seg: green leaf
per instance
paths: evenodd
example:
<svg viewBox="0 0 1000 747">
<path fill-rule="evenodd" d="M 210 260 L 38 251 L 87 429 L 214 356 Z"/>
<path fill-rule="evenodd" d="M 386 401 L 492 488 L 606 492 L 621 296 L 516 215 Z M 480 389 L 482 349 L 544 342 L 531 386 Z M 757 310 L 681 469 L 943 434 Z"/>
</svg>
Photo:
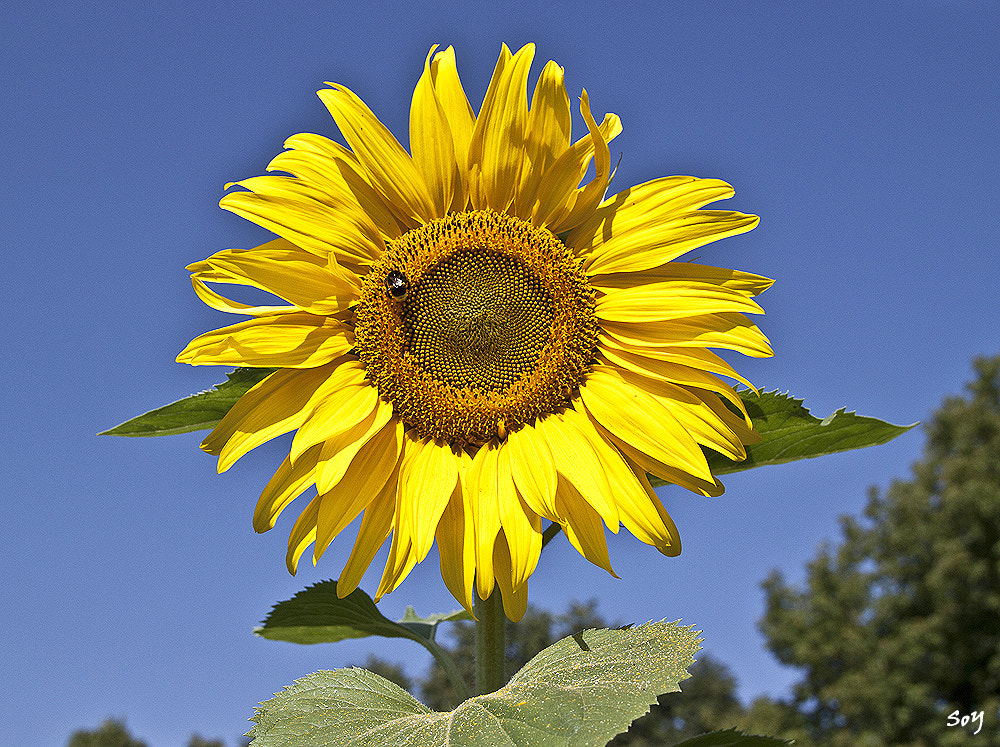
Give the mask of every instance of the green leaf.
<svg viewBox="0 0 1000 747">
<path fill-rule="evenodd" d="M 333 580 L 322 581 L 299 592 L 290 600 L 279 602 L 268 615 L 260 627 L 255 628 L 254 633 L 260 637 L 302 644 L 323 643 L 372 636 L 409 638 L 423 644 L 427 641 L 433 641 L 437 625 L 442 621 L 471 620 L 471 616 L 463 610 L 421 618 L 410 607 L 398 623 L 391 621 L 380 613 L 371 598 L 360 588 L 341 600 L 337 595 L 337 582 Z"/>
<path fill-rule="evenodd" d="M 464 609 L 420 618 L 409 606 L 400 622 L 392 622 L 378 611 L 371 597 L 358 588 L 342 599 L 337 596 L 337 581 L 327 580 L 306 588 L 291 599 L 278 603 L 254 633 L 264 638 L 306 644 L 334 642 L 346 639 L 373 636 L 407 638 L 425 647 L 444 668 L 458 693 L 468 695 L 467 686 L 450 654 L 434 641 L 436 630 L 440 622 L 473 619 Z"/>
<path fill-rule="evenodd" d="M 615 630 L 587 630 L 564 639 L 538 654 L 497 692 L 468 699 L 451 713 L 433 712 L 397 686 L 365 670 L 351 669 L 318 672 L 302 679 L 258 707 L 251 733 L 254 747 L 308 747 L 349 744 L 355 747 L 398 747 L 420 745 L 439 747 L 601 747 L 647 711 L 660 693 L 677 691 L 701 639 L 690 628 L 662 622 Z"/>
<path fill-rule="evenodd" d="M 859 416 L 842 408 L 822 420 L 814 416 L 802 405 L 802 401 L 776 391 L 762 393 L 759 397 L 750 390 L 739 390 L 739 394 L 753 422 L 754 429 L 764 438 L 760 443 L 746 447 L 747 460 L 735 462 L 711 450 L 705 450 L 709 465 L 715 474 L 731 473 L 766 465 L 778 464 L 886 443 L 917 425 L 900 426 L 870 417 Z M 652 485 L 661 485 L 665 482 L 651 476 Z"/>
<path fill-rule="evenodd" d="M 131 437 L 145 437 L 171 435 L 213 428 L 240 398 L 251 388 L 277 369 L 239 368 L 227 375 L 228 380 L 207 391 L 198 393 L 146 413 L 98 434 Z"/>
<path fill-rule="evenodd" d="M 749 736 L 735 729 L 727 729 L 706 734 L 678 743 L 673 747 L 780 747 L 791 744 L 791 742 L 773 737 Z"/>
</svg>

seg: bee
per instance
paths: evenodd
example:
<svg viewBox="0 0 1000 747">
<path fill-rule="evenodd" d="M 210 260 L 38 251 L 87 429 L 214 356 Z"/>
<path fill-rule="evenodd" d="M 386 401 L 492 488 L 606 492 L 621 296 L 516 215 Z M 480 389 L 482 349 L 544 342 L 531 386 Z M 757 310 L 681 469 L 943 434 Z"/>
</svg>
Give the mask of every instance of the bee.
<svg viewBox="0 0 1000 747">
<path fill-rule="evenodd" d="M 409 283 L 407 277 L 401 272 L 397 270 L 392 270 L 386 275 L 385 282 L 387 292 L 391 298 L 397 301 L 402 301 L 407 295 L 409 288 Z"/>
</svg>

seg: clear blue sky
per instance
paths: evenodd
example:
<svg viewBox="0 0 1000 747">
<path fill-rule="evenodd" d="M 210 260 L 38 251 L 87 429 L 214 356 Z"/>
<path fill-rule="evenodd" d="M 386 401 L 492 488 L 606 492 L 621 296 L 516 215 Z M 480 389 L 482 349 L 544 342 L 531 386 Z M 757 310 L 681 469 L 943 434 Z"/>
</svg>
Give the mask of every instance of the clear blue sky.
<svg viewBox="0 0 1000 747">
<path fill-rule="evenodd" d="M 762 216 L 757 230 L 698 250 L 700 261 L 768 275 L 778 282 L 761 298 L 775 359 L 735 361 L 760 386 L 789 390 L 821 417 L 842 406 L 902 424 L 927 419 L 945 394 L 961 392 L 972 356 L 1000 351 L 1000 306 L 996 302 L 1000 4 L 959 0 L 819 3 L 779 2 L 494 3 L 456 2 L 57 2 L 10 3 L 0 14 L 4 34 L 0 147 L 5 174 L 0 194 L 4 242 L 4 425 L 0 438 L 3 653 L 0 657 L 0 743 L 60 747 L 72 731 L 116 714 L 153 747 L 180 747 L 193 731 L 235 745 L 257 703 L 309 671 L 363 662 L 368 651 L 403 660 L 417 673 L 430 661 L 416 645 L 366 641 L 310 648 L 265 641 L 250 634 L 274 602 L 340 571 L 352 541 L 336 542 L 318 566 L 288 577 L 283 561 L 290 514 L 269 535 L 255 536 L 250 521 L 256 497 L 288 442 L 262 447 L 222 477 L 197 446 L 200 434 L 148 440 L 95 437 L 108 426 L 223 380 L 225 370 L 175 365 L 174 356 L 194 335 L 229 322 L 196 301 L 183 267 L 224 247 L 260 244 L 264 232 L 217 207 L 224 183 L 260 173 L 288 135 L 304 131 L 338 135 L 315 93 L 327 79 L 351 86 L 404 142 L 409 98 L 431 43 L 454 44 L 466 89 L 477 109 L 501 44 L 537 43 L 535 74 L 548 58 L 565 66 L 571 97 L 586 86 L 595 112 L 618 112 L 625 131 L 611 146 L 621 157 L 614 190 L 670 173 L 724 178 L 737 188 L 729 207 Z M 560 612 L 570 600 L 598 597 L 602 614 L 616 621 L 683 618 L 704 630 L 707 650 L 733 668 L 743 697 L 785 694 L 794 675 L 773 662 L 754 626 L 764 610 L 759 583 L 773 567 L 797 581 L 819 542 L 838 538 L 837 515 L 860 511 L 868 487 L 906 476 L 924 444 L 917 429 L 887 446 L 729 477 L 725 496 L 707 500 L 673 488 L 661 492 L 685 542 L 682 556 L 669 560 L 623 533 L 609 542 L 619 581 L 584 562 L 561 538 L 547 551 L 531 585 L 531 602 Z M 411 603 L 423 614 L 454 609 L 432 556 L 380 605 L 394 619 Z"/>
</svg>

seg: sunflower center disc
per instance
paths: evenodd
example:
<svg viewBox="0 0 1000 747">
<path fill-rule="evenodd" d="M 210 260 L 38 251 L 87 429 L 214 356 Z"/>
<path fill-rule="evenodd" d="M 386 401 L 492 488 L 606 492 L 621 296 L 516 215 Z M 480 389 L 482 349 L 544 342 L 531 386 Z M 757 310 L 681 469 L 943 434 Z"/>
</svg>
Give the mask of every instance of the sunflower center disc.
<svg viewBox="0 0 1000 747">
<path fill-rule="evenodd" d="M 420 435 L 460 445 L 483 443 L 568 404 L 593 359 L 597 333 L 593 292 L 572 253 L 549 232 L 512 217 L 488 210 L 449 215 L 420 227 L 389 243 L 385 257 L 365 277 L 356 314 L 356 350 L 382 397 L 393 404 L 397 416 Z M 393 292 L 387 292 L 387 276 Z"/>
<path fill-rule="evenodd" d="M 476 249 L 458 252 L 426 274 L 404 303 L 403 326 L 411 353 L 427 372 L 442 382 L 453 386 L 501 391 L 522 376 L 531 374 L 547 342 L 554 313 L 552 298 L 538 279 L 517 258 Z"/>
</svg>

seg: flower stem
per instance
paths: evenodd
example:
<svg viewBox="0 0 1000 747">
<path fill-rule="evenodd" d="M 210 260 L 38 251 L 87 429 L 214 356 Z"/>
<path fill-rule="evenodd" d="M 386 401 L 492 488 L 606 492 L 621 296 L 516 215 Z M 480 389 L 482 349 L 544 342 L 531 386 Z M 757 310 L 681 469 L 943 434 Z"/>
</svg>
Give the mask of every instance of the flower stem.
<svg viewBox="0 0 1000 747">
<path fill-rule="evenodd" d="M 475 611 L 477 617 L 475 642 L 476 646 L 476 694 L 487 694 L 498 690 L 506 684 L 505 667 L 505 634 L 506 616 L 503 609 L 500 591 L 496 587 L 488 600 L 482 600 L 476 594 Z"/>
</svg>

